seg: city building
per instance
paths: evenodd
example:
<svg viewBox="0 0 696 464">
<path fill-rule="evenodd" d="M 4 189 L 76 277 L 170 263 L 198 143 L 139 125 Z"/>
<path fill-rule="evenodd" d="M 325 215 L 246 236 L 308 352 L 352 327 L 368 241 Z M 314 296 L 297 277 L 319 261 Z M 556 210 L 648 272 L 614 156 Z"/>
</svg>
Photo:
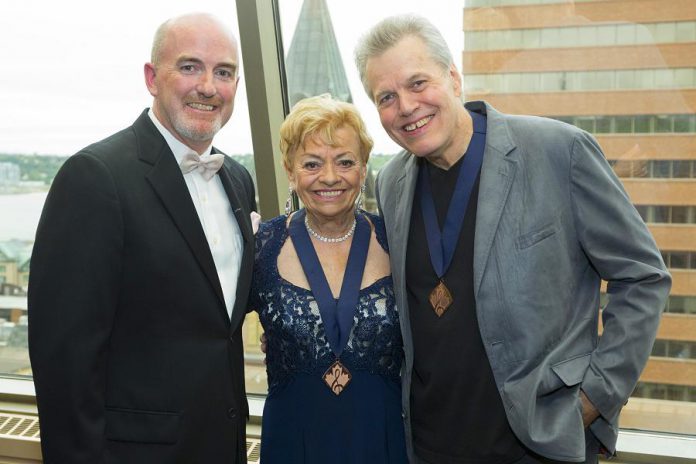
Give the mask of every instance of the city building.
<svg viewBox="0 0 696 464">
<path fill-rule="evenodd" d="M 304 0 L 293 38 L 286 59 L 288 97 L 290 108 L 302 98 L 328 93 L 337 99 L 348 102 L 352 102 L 352 97 L 334 31 L 329 11 L 325 0 Z"/>
<path fill-rule="evenodd" d="M 673 285 L 649 364 L 624 412 L 622 426 L 694 433 L 696 429 L 696 138 L 696 3 L 690 0 L 662 1 L 658 0 L 469 0 L 464 9 L 465 50 L 462 57 L 466 100 L 484 99 L 504 112 L 552 117 L 578 126 L 594 134 L 656 240 L 673 277 Z"/>
<path fill-rule="evenodd" d="M 20 167 L 16 164 L 8 162 L 0 162 L 0 186 L 7 186 L 16 185 L 20 183 L 21 177 Z"/>
</svg>

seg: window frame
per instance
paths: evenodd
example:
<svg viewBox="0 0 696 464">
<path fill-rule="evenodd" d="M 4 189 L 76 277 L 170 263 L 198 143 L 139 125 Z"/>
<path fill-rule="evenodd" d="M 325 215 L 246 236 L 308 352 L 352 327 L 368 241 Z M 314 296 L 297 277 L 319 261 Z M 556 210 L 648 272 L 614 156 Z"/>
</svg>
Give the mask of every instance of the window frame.
<svg viewBox="0 0 696 464">
<path fill-rule="evenodd" d="M 239 22 L 241 50 L 244 58 L 252 137 L 261 211 L 266 218 L 279 214 L 288 186 L 282 166 L 278 143 L 278 131 L 284 117 L 288 110 L 284 76 L 284 56 L 280 39 L 278 0 L 235 0 Z M 621 429 L 619 435 L 617 446 L 622 462 L 645 462 L 646 458 L 651 458 L 650 462 L 661 463 L 690 462 L 696 454 L 696 435 L 683 435 Z M 21 411 L 36 414 L 34 385 L 32 379 L 2 375 L 0 379 L 0 411 Z M 248 395 L 250 416 L 256 420 L 261 417 L 266 396 Z"/>
</svg>

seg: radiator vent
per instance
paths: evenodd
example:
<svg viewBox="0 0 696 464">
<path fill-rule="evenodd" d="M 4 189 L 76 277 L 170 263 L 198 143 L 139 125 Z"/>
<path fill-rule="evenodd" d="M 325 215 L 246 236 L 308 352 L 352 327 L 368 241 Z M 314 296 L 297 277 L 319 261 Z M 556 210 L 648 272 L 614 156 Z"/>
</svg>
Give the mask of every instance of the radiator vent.
<svg viewBox="0 0 696 464">
<path fill-rule="evenodd" d="M 41 441 L 39 435 L 39 418 L 35 416 L 16 414 L 0 413 L 0 439 L 18 440 L 38 443 Z M 246 442 L 247 448 L 247 458 L 248 464 L 260 464 L 261 460 L 259 456 L 261 452 L 261 441 L 257 438 L 247 438 Z"/>
<path fill-rule="evenodd" d="M 26 441 L 40 443 L 40 438 L 39 421 L 37 416 L 0 413 L 0 440 L 5 439 Z M 260 439 L 256 438 L 246 438 L 246 448 L 248 464 L 260 464 Z"/>
<path fill-rule="evenodd" d="M 260 464 L 260 443 L 261 445 L 260 439 L 254 438 L 247 438 L 246 441 L 247 454 L 247 458 L 248 464 Z"/>
<path fill-rule="evenodd" d="M 35 416 L 0 413 L 0 438 L 13 439 L 20 439 L 26 441 L 40 442 L 38 418 Z"/>
</svg>

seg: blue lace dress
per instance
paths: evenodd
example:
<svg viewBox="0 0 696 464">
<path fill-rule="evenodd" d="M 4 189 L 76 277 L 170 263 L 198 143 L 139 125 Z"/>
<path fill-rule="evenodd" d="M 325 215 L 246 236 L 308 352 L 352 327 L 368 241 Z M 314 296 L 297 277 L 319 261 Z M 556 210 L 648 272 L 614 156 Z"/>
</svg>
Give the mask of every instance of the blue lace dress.
<svg viewBox="0 0 696 464">
<path fill-rule="evenodd" d="M 267 367 L 269 390 L 263 414 L 261 456 L 262 464 L 382 464 L 402 464 L 407 462 L 401 413 L 401 392 L 399 375 L 402 361 L 402 342 L 391 276 L 387 276 L 360 290 L 359 302 L 348 344 L 339 358 L 352 375 L 352 380 L 340 395 L 335 395 L 323 381 L 323 374 L 336 359 L 326 338 L 318 307 L 311 291 L 294 285 L 281 277 L 276 263 L 279 253 L 288 236 L 284 215 L 261 224 L 256 236 L 256 254 L 250 307 L 257 310 L 267 337 Z M 375 227 L 378 242 L 387 251 L 386 236 L 381 218 L 367 215 Z"/>
</svg>

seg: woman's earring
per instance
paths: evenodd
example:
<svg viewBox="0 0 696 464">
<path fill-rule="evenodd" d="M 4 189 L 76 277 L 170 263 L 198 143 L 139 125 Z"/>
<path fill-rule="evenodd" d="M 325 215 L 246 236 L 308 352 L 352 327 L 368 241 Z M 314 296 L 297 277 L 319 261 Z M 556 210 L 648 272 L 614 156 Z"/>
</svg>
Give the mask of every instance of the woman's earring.
<svg viewBox="0 0 696 464">
<path fill-rule="evenodd" d="M 363 183 L 360 189 L 360 193 L 358 199 L 356 207 L 356 212 L 358 212 L 364 208 L 364 198 L 366 190 L 366 185 L 367 184 Z"/>
<path fill-rule="evenodd" d="M 288 186 L 288 197 L 285 203 L 285 209 L 284 209 L 286 217 L 290 215 L 293 211 L 293 190 L 292 186 Z"/>
</svg>

